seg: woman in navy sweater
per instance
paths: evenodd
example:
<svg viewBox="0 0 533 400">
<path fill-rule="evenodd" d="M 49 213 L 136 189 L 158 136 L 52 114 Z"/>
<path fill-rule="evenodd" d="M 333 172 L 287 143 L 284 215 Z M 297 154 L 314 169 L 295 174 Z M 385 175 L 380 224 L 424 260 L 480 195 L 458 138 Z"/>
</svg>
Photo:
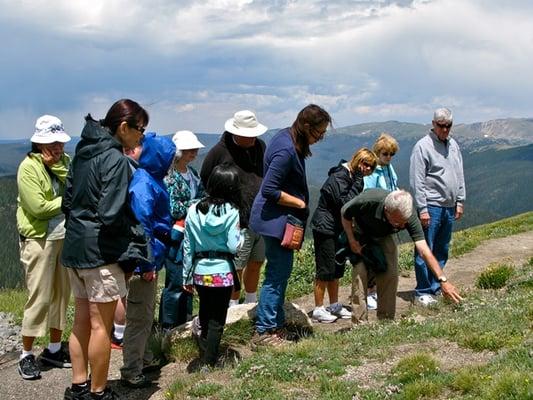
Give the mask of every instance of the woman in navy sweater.
<svg viewBox="0 0 533 400">
<path fill-rule="evenodd" d="M 283 307 L 285 294 L 293 263 L 293 250 L 282 247 L 281 244 L 288 215 L 292 215 L 305 223 L 309 213 L 308 209 L 309 197 L 305 169 L 305 159 L 311 155 L 310 146 L 322 140 L 331 121 L 330 115 L 319 106 L 311 104 L 301 110 L 292 126 L 279 131 L 268 144 L 264 158 L 264 177 L 260 190 L 253 203 L 250 220 L 250 227 L 264 237 L 267 261 L 264 280 L 257 308 L 256 332 L 252 340 L 253 346 L 268 345 L 280 345 L 285 343 L 281 333 L 285 321 Z"/>
</svg>

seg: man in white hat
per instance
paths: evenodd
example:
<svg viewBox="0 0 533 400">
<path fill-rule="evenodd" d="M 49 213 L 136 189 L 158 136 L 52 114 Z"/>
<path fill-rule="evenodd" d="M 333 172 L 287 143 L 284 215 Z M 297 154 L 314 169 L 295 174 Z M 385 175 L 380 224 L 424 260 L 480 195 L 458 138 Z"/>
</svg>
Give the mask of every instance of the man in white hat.
<svg viewBox="0 0 533 400">
<path fill-rule="evenodd" d="M 448 249 L 452 234 L 453 222 L 461 218 L 463 214 L 465 197 L 465 185 L 461 152 L 457 142 L 449 136 L 453 122 L 452 112 L 446 108 L 440 108 L 435 110 L 432 123 L 433 127 L 428 134 L 418 141 L 413 148 L 410 161 L 410 182 L 414 195 L 415 202 L 426 240 L 433 254 L 439 263 L 440 267 L 444 268 L 448 258 Z M 418 304 L 428 306 L 438 301 L 433 296 L 440 294 L 443 276 L 437 277 L 431 273 L 425 261 L 416 250 L 415 255 L 415 268 L 417 283 L 415 290 L 415 299 Z"/>
<path fill-rule="evenodd" d="M 258 122 L 254 112 L 247 110 L 243 110 L 235 113 L 233 118 L 228 119 L 225 124 L 225 131 L 220 140 L 208 153 L 203 163 L 200 175 L 205 186 L 213 169 L 218 165 L 226 163 L 236 166 L 242 185 L 244 204 L 244 208 L 241 212 L 241 222 L 248 223 L 251 206 L 262 182 L 263 174 L 263 158 L 265 150 L 265 143 L 258 137 L 266 132 L 268 128 Z M 244 284 L 245 292 L 245 303 L 255 303 L 257 299 L 257 289 L 261 267 L 265 259 L 265 249 L 262 237 L 248 228 L 243 229 L 244 243 L 235 258 L 235 266 Z M 230 303 L 230 307 L 239 303 L 240 292 L 234 292 Z"/>
</svg>

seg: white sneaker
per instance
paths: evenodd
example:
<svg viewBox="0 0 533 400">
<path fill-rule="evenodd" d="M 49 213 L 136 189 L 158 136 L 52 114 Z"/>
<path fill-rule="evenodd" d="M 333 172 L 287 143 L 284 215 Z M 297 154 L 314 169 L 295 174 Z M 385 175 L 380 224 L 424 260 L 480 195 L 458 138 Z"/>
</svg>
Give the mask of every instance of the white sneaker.
<svg viewBox="0 0 533 400">
<path fill-rule="evenodd" d="M 317 322 L 324 323 L 331 323 L 337 320 L 337 317 L 333 315 L 324 308 L 324 306 L 320 306 L 322 307 L 315 307 L 312 314 L 312 319 Z"/>
<path fill-rule="evenodd" d="M 416 303 L 425 307 L 429 307 L 439 302 L 431 295 L 427 294 L 426 295 L 416 296 L 415 297 L 415 301 Z"/>
<path fill-rule="evenodd" d="M 239 299 L 235 299 L 237 300 L 230 299 L 228 308 L 234 307 L 239 305 Z"/>
<path fill-rule="evenodd" d="M 372 310 L 376 310 L 377 308 L 377 293 L 374 292 L 367 296 L 367 309 Z"/>
<path fill-rule="evenodd" d="M 351 318 L 351 312 L 349 311 L 344 307 L 343 307 L 341 303 L 337 302 L 337 303 L 332 304 L 326 308 L 326 311 L 335 316 L 342 319 L 347 319 Z"/>
</svg>

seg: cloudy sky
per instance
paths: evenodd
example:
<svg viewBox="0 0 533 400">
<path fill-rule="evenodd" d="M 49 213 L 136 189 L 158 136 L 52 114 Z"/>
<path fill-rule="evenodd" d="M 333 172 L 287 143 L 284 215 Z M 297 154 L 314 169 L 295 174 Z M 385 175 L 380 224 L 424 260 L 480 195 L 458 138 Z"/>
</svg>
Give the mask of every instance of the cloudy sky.
<svg viewBox="0 0 533 400">
<path fill-rule="evenodd" d="M 45 113 L 58 115 L 72 135 L 78 136 L 86 113 L 101 118 L 115 100 L 125 97 L 135 99 L 147 108 L 151 116 L 149 128 L 165 134 L 184 129 L 200 132 L 221 132 L 225 120 L 237 110 L 247 108 L 255 111 L 260 121 L 272 128 L 290 125 L 301 107 L 312 102 L 323 106 L 331 113 L 337 126 L 374 121 L 396 120 L 429 123 L 433 109 L 444 104 L 452 108 L 457 122 L 473 122 L 505 117 L 533 117 L 533 2 L 488 0 L 401 0 L 397 1 L 309 0 L 0 0 L 0 61 L 0 139 L 30 137 L 36 117 Z"/>
</svg>

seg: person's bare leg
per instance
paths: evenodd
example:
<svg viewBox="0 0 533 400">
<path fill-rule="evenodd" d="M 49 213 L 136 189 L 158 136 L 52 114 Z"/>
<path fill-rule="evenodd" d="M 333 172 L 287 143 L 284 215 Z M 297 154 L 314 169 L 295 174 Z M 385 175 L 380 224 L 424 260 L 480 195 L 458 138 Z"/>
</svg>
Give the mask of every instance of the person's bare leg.
<svg viewBox="0 0 533 400">
<path fill-rule="evenodd" d="M 314 291 L 315 307 L 319 307 L 323 306 L 326 288 L 328 282 L 317 279 L 315 279 Z"/>
<path fill-rule="evenodd" d="M 69 341 L 69 349 L 72 366 L 72 384 L 82 384 L 86 382 L 88 374 L 88 347 L 91 329 L 89 314 L 89 303 L 87 299 L 79 298 L 75 298 L 75 313 L 73 326 Z"/>
<path fill-rule="evenodd" d="M 91 392 L 99 392 L 104 390 L 107 383 L 110 355 L 111 351 L 110 342 L 110 336 L 117 300 L 106 303 L 97 303 L 89 302 L 89 308 L 91 331 L 88 349 L 88 357 L 91 370 Z"/>
<path fill-rule="evenodd" d="M 330 303 L 330 305 L 338 302 L 339 283 L 339 279 L 335 279 L 332 281 L 328 281 L 327 284 L 327 290 Z"/>
<path fill-rule="evenodd" d="M 249 261 L 246 266 L 244 270 L 243 277 L 245 291 L 248 293 L 256 293 L 258 287 L 260 275 L 261 268 L 264 262 L 260 261 Z"/>
<path fill-rule="evenodd" d="M 49 342 L 52 343 L 60 343 L 62 338 L 62 331 L 54 328 L 50 328 L 49 333 L 50 338 Z"/>
<path fill-rule="evenodd" d="M 22 342 L 24 351 L 31 351 L 33 347 L 33 342 L 34 344 L 35 337 L 26 336 L 22 336 Z"/>
<path fill-rule="evenodd" d="M 232 293 L 231 298 L 231 300 L 237 300 L 237 302 L 240 298 L 240 290 L 238 291 L 234 290 Z M 243 280 L 243 270 L 237 270 L 238 278 L 239 276 L 239 281 L 242 282 Z"/>
</svg>

